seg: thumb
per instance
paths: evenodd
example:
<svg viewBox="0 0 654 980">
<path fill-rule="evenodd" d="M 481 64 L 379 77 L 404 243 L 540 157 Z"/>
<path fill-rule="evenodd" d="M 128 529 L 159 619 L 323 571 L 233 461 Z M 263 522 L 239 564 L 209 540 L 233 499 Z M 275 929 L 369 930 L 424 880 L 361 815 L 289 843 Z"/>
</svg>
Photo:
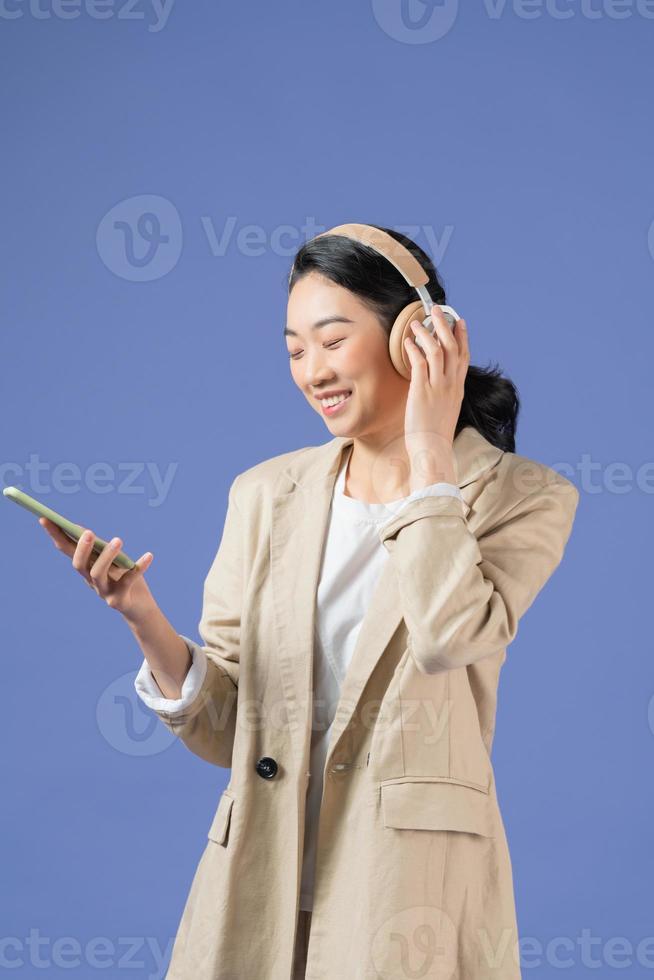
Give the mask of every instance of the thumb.
<svg viewBox="0 0 654 980">
<path fill-rule="evenodd" d="M 142 575 L 150 566 L 153 560 L 154 555 L 150 552 L 146 552 L 136 561 L 133 567 L 124 573 L 123 579 L 127 580 L 126 585 L 135 578 Z"/>
</svg>

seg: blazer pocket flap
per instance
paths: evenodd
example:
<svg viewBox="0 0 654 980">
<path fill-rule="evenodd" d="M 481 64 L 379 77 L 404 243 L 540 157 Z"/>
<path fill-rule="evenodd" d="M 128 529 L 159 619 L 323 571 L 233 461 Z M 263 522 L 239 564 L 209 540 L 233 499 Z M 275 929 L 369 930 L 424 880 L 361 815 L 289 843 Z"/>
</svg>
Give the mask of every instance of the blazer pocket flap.
<svg viewBox="0 0 654 980">
<path fill-rule="evenodd" d="M 492 806 L 492 801 L 488 793 L 460 783 L 435 780 L 423 780 L 381 784 L 382 813 L 384 826 L 392 828 L 426 830 L 449 830 L 466 832 L 488 837 L 494 837 Z"/>
<path fill-rule="evenodd" d="M 208 833 L 208 838 L 219 844 L 225 845 L 227 839 L 231 814 L 234 798 L 223 791 L 218 806 Z"/>
</svg>

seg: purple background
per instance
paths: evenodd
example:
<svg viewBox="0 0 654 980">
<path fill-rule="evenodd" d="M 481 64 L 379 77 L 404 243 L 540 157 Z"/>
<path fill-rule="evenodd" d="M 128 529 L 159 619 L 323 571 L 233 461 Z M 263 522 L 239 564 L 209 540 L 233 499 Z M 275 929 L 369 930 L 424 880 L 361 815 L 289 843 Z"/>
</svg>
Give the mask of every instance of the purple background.
<svg viewBox="0 0 654 980">
<path fill-rule="evenodd" d="M 546 5 L 409 3 L 414 28 L 402 21 L 400 0 L 328 3 L 176 3 L 162 14 L 142 0 L 129 11 L 124 0 L 100 7 L 5 0 L 0 13 L 0 69 L 3 87 L 2 477 L 106 538 L 119 534 L 132 558 L 153 550 L 150 586 L 175 629 L 197 637 L 202 584 L 220 538 L 229 484 L 237 473 L 269 456 L 329 440 L 330 433 L 291 382 L 283 334 L 286 279 L 294 251 L 305 238 L 347 220 L 383 224 L 408 232 L 437 259 L 452 303 L 468 321 L 473 364 L 499 363 L 518 386 L 522 401 L 517 451 L 562 470 L 582 491 L 565 561 L 524 619 L 502 672 L 494 755 L 499 797 L 511 848 L 525 976 L 556 978 L 566 960 L 575 977 L 628 965 L 621 975 L 650 977 L 654 951 L 636 947 L 654 931 L 651 915 L 654 716 L 650 600 L 652 576 L 651 321 L 654 263 L 651 91 L 654 4 L 591 0 Z M 57 955 L 55 941 L 109 939 L 106 975 L 139 961 L 129 976 L 163 976 L 156 949 L 166 958 L 227 772 L 194 757 L 139 705 L 132 685 L 141 653 L 122 619 L 90 593 L 28 513 L 2 503 L 3 682 L 2 935 L 4 966 L 16 959 L 15 976 L 43 975 L 26 944 L 31 929 L 47 939 L 39 954 L 55 974 L 96 976 L 88 955 Z M 149 252 L 153 226 L 141 218 L 155 213 L 163 241 Z M 158 494 L 151 475 L 170 468 L 172 482 Z M 98 462 L 105 465 L 103 480 L 90 479 Z M 599 940 L 582 950 L 584 933 Z"/>
</svg>

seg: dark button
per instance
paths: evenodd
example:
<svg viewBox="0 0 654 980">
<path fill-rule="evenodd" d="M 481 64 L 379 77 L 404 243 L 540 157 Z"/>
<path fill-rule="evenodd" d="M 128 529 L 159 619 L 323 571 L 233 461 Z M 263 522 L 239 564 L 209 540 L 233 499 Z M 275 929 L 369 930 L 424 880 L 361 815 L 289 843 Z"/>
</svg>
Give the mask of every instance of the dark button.
<svg viewBox="0 0 654 980">
<path fill-rule="evenodd" d="M 278 765 L 274 758 L 268 757 L 262 757 L 256 764 L 256 769 L 259 775 L 263 778 L 269 779 L 274 777 L 278 770 Z"/>
</svg>

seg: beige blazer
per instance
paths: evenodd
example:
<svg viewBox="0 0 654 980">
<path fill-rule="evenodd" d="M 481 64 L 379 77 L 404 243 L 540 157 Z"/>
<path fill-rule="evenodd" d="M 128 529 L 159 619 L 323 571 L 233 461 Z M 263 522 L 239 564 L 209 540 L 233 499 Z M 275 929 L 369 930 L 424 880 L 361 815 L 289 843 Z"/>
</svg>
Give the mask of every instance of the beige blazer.
<svg viewBox="0 0 654 980">
<path fill-rule="evenodd" d="M 389 554 L 361 629 L 342 689 L 325 766 L 317 848 L 314 903 L 306 972 L 308 980 L 490 980 L 519 980 L 520 974 L 511 862 L 496 794 L 491 756 L 499 672 L 519 621 L 562 558 L 580 495 L 572 483 L 548 466 L 497 448 L 468 426 L 454 440 L 456 471 L 463 498 L 431 496 L 413 501 L 385 525 L 379 535 Z M 342 453 L 352 440 L 337 436 L 325 444 L 283 454 L 253 466 L 232 481 L 221 542 L 205 581 L 200 632 L 209 664 L 202 688 L 184 715 L 158 717 L 199 757 L 232 771 L 218 804 L 185 906 L 171 957 L 168 980 L 290 980 L 297 920 L 311 728 L 313 621 L 321 555 L 331 496 Z"/>
</svg>

